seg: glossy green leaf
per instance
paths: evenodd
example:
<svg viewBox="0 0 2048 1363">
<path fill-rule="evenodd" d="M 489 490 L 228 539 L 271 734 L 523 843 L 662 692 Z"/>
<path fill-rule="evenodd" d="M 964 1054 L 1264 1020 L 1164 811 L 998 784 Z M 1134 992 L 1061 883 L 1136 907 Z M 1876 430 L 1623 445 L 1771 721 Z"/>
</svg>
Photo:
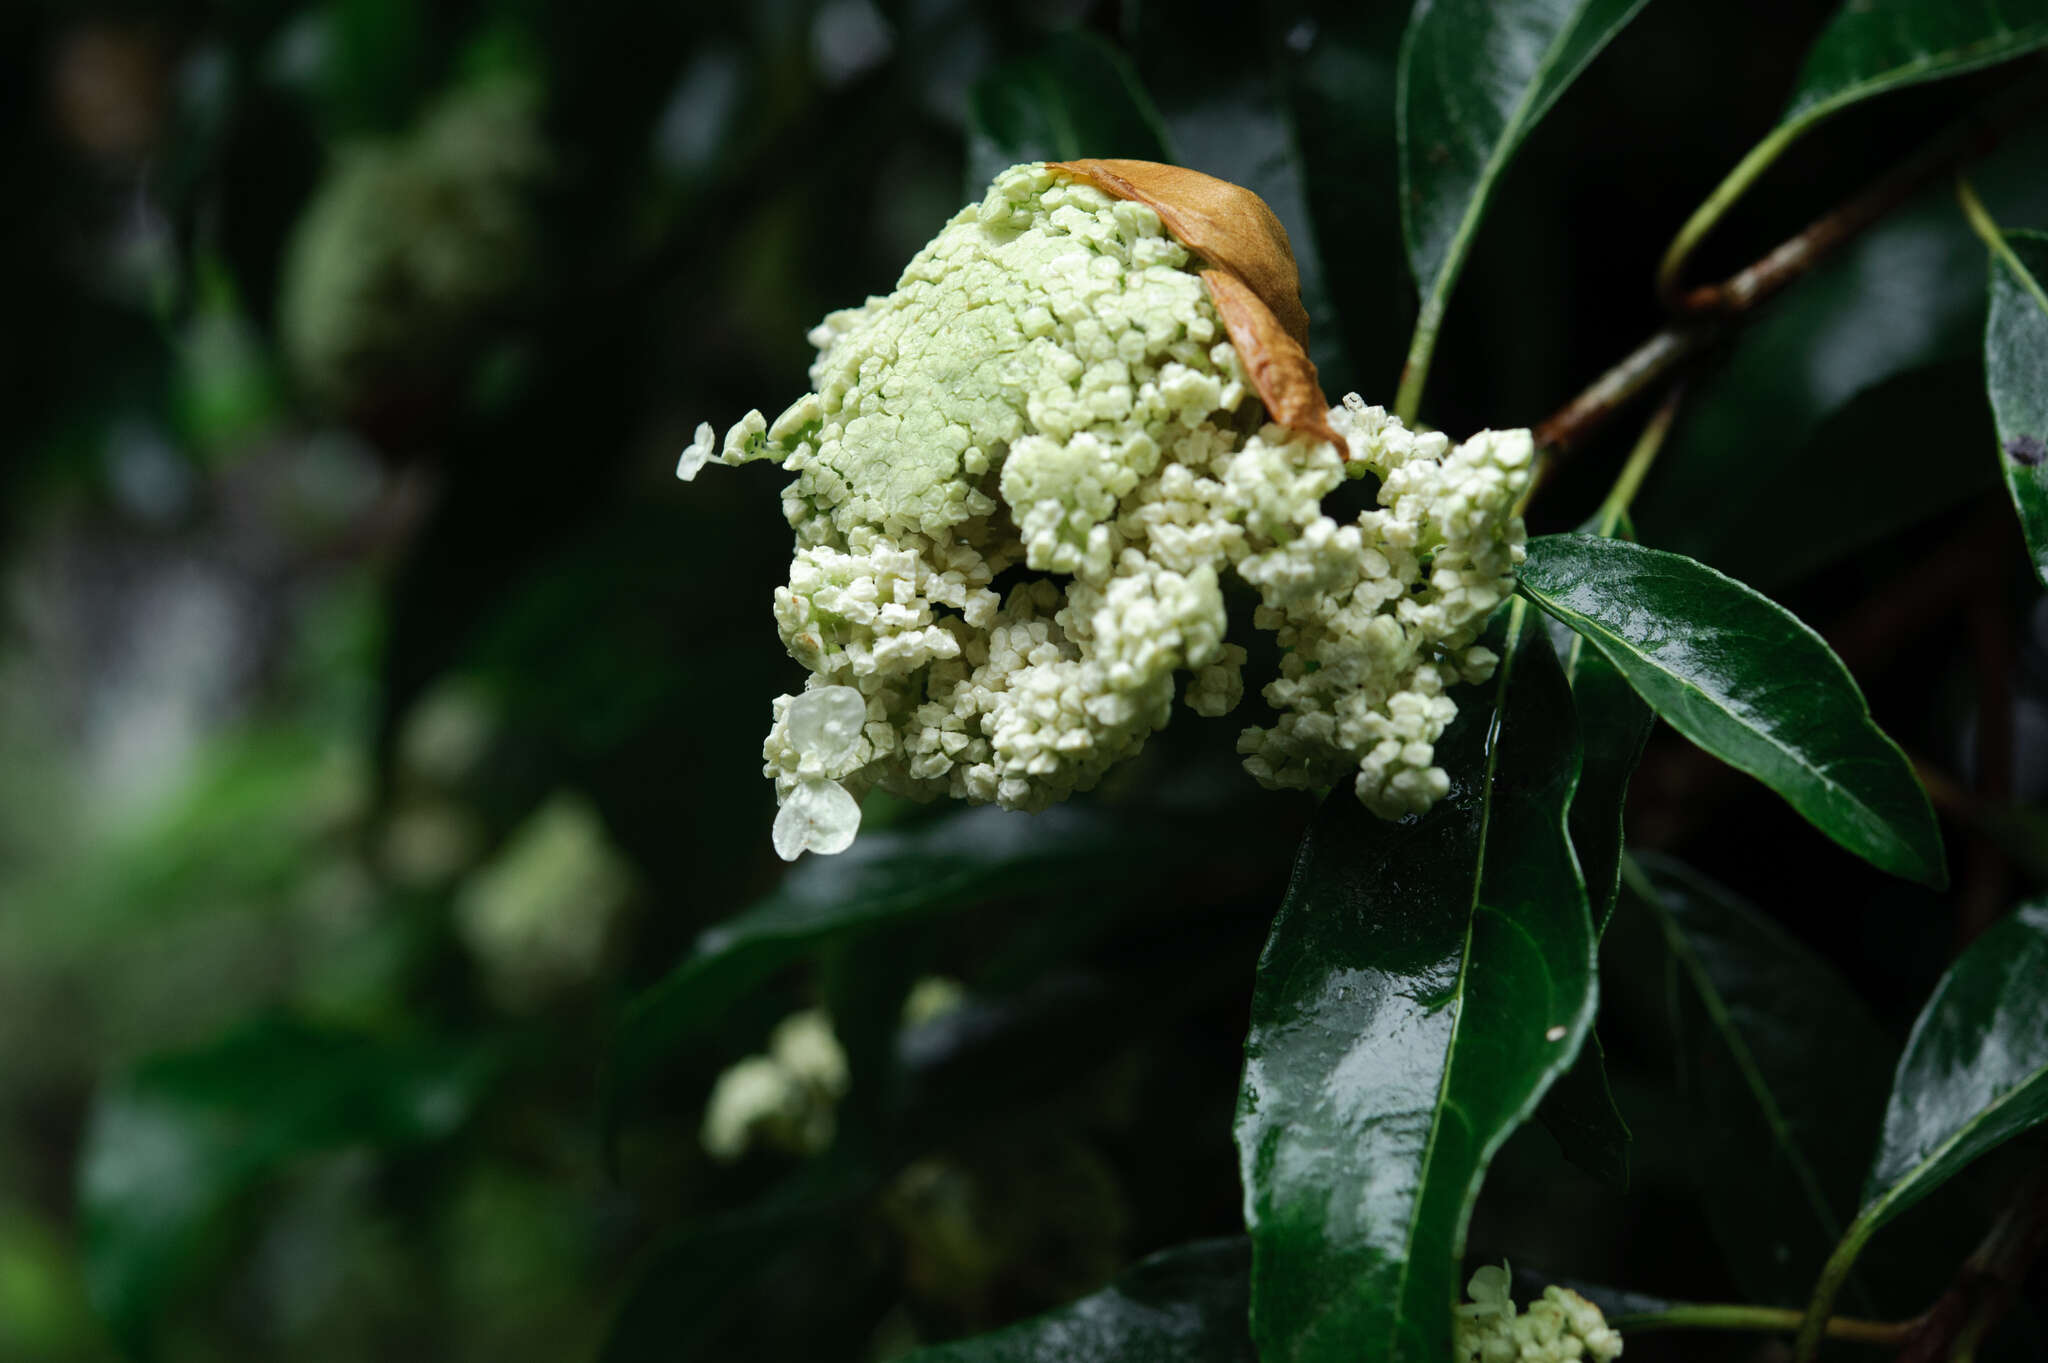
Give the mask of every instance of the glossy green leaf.
<svg viewBox="0 0 2048 1363">
<path fill-rule="evenodd" d="M 1960 74 L 2019 56 L 2048 43 L 2048 0 L 1852 0 L 1841 7 L 1811 48 L 1780 127 L 1792 136 L 1849 104 L 1908 86 Z"/>
<path fill-rule="evenodd" d="M 212 1258 L 228 1231 L 230 1214 L 267 1174 L 304 1155 L 353 1147 L 404 1148 L 449 1136 L 472 1110 L 489 1074 L 489 1063 L 475 1051 L 389 1041 L 282 1021 L 250 1024 L 207 1049 L 153 1058 L 108 1084 L 96 1098 L 78 1177 L 88 1283 L 96 1309 L 128 1346 L 141 1352 L 155 1318 Z"/>
<path fill-rule="evenodd" d="M 1801 1302 L 1852 1213 L 1858 1179 L 1882 1105 L 1892 1045 L 1865 1005 L 1831 967 L 1741 898 L 1673 861 L 1641 854 L 1626 866 L 1629 912 L 1647 911 L 1660 927 L 1669 956 L 1671 1002 L 1680 1081 L 1688 1108 L 1687 1145 L 1703 1208 L 1738 1282 L 1755 1299 L 1787 1305 Z"/>
<path fill-rule="evenodd" d="M 1873 1234 L 1995 1147 L 2048 1119 L 2048 903 L 2038 901 L 2018 908 L 1972 943 L 1947 971 L 1916 1022 L 1895 1074 L 1877 1151 L 1864 1184 L 1862 1206 L 1823 1267 L 1809 1300 L 1797 1347 L 1800 1357 L 1811 1357 L 1823 1324 Z"/>
<path fill-rule="evenodd" d="M 1598 648 L 1663 719 L 1703 749 L 1766 783 L 1827 836 L 1888 872 L 1938 887 L 1946 881 L 1941 838 L 1926 796 L 1905 756 L 1875 724 L 1852 677 L 1823 641 L 1790 613 L 1740 583 L 1683 556 L 1584 535 L 1558 535 L 1530 541 L 1520 590 Z"/>
<path fill-rule="evenodd" d="M 1245 1324 L 1250 1249 L 1243 1239 L 1223 1239 L 1182 1246 L 1156 1254 L 1130 1269 L 1109 1287 L 1055 1311 L 983 1336 L 917 1351 L 903 1363 L 1255 1363 L 1256 1357 Z"/>
<path fill-rule="evenodd" d="M 1641 9 L 1646 0 L 1418 0 L 1402 40 L 1397 99 L 1403 227 L 1409 261 L 1423 297 L 1416 337 L 1423 364 L 1496 182 L 1523 139 L 1610 38 Z"/>
<path fill-rule="evenodd" d="M 792 869 L 773 894 L 701 935 L 689 957 L 630 1004 L 617 1032 L 604 1092 L 606 1130 L 614 1129 L 628 1104 L 662 1065 L 777 971 L 822 947 L 1000 894 L 1025 892 L 1071 879 L 1079 883 L 1123 872 L 1160 844 L 1160 828 L 1108 821 L 1076 808 L 1060 807 L 1034 816 L 982 809 L 942 817 L 910 831 L 870 833 L 837 857 L 809 857 Z"/>
<path fill-rule="evenodd" d="M 1920 1015 L 1898 1065 L 1879 1145 L 1864 1188 L 1862 1220 L 1875 1227 L 1894 1217 L 1995 1146 L 2048 1118 L 2048 900 L 2021 906 L 1984 933 L 1951 966 Z"/>
<path fill-rule="evenodd" d="M 1645 540 L 1705 562 L 1767 592 L 1826 566 L 1848 553 L 1958 505 L 1995 483 L 1995 465 L 1982 454 L 1992 432 L 1973 377 L 1981 363 L 1984 287 L 1977 249 L 1948 182 L 1932 186 L 1859 237 L 1746 324 L 1726 355 L 1691 387 L 1681 420 L 1635 507 Z M 2048 177 L 2038 172 L 2048 154 L 2048 118 L 2010 136 L 1991 156 L 1972 166 L 1972 180 L 1991 211 L 2006 221 L 2048 221 Z M 1701 514 L 1701 507 L 1721 507 L 1736 487 L 1742 490 L 1742 515 Z"/>
<path fill-rule="evenodd" d="M 1516 611 L 1522 643 L 1509 649 L 1492 689 L 1497 716 L 1475 695 L 1438 751 L 1454 789 L 1426 815 L 1397 825 L 1378 820 L 1341 794 L 1328 800 L 1308 834 L 1259 967 L 1236 1132 L 1254 1255 L 1253 1332 L 1265 1360 L 1441 1359 L 1449 1355 L 1450 1305 L 1462 1285 L 1460 1259 L 1467 1222 L 1490 1158 L 1572 1060 L 1590 1027 L 1595 1001 L 1593 930 L 1563 824 L 1580 760 L 1568 693 L 1554 654 L 1532 617 Z"/>
<path fill-rule="evenodd" d="M 995 173 L 1020 162 L 1098 157 L 1174 161 L 1165 126 L 1126 58 L 1116 48 L 1082 30 L 1055 33 L 1038 50 L 993 70 L 971 89 L 968 106 L 967 195 L 978 200 Z"/>
<path fill-rule="evenodd" d="M 1984 350 L 1985 373 L 1998 439 L 1998 461 L 2020 520 L 2037 577 L 2048 584 L 2048 234 L 2018 230 L 2003 235 L 2003 248 L 1992 252 L 1991 295 Z"/>
</svg>

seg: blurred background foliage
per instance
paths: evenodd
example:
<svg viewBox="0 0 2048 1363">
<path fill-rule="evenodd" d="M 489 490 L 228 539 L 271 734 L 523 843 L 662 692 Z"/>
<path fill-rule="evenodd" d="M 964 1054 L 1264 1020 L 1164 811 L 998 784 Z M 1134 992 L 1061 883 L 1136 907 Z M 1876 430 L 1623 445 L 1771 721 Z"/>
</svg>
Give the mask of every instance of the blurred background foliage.
<svg viewBox="0 0 2048 1363">
<path fill-rule="evenodd" d="M 1295 233 L 1327 386 L 1389 400 L 1416 305 L 1397 236 L 1392 73 L 1405 6 L 773 0 L 732 7 L 543 0 L 15 3 L 0 9 L 8 435 L 0 475 L 0 1359 L 882 1358 L 1068 1302 L 1154 1249 L 1242 1230 L 1229 1128 L 1253 965 L 1309 809 L 1235 773 L 1229 726 L 1179 724 L 1097 798 L 1048 820 L 878 806 L 847 864 L 777 877 L 758 751 L 769 699 L 796 683 L 767 614 L 788 555 L 772 474 L 672 480 L 690 430 L 802 392 L 809 325 L 878 290 L 995 168 L 1033 154 L 1167 155 L 1258 188 Z M 1987 677 L 2011 689 L 2017 796 L 2048 795 L 2048 625 L 1993 571 L 1971 625 L 1914 602 L 1901 577 L 2009 532 L 1981 519 L 1994 465 L 1973 348 L 1983 259 L 1937 195 L 1802 286 L 1699 376 L 1684 433 L 1642 502 L 1645 537 L 1726 567 L 1864 644 L 1856 663 L 1882 723 L 1935 769 L 1972 781 Z M 1510 169 L 1449 317 L 1430 419 L 1451 431 L 1537 421 L 1658 323 L 1648 281 L 1668 233 L 1777 114 L 1825 2 L 1653 5 L 1568 94 Z M 1602 1033 L 1636 1158 L 1626 1193 L 1578 1172 L 1534 1126 L 1506 1150 L 1475 1225 L 1474 1249 L 1585 1279 L 1707 1300 L 1739 1292 L 1686 1154 L 1653 963 L 1632 956 L 1623 914 Z M 1859 990 L 1894 1045 L 1939 970 L 1953 928 L 1927 892 L 1883 880 L 1671 745 L 1645 767 L 1632 827 L 1755 899 Z M 853 1082 L 813 1160 L 759 1141 L 723 1164 L 698 1139 L 714 1080 L 810 1005 L 826 1006 Z M 1727 267 L 1758 254 L 1981 93 L 1976 76 L 1858 109 L 1791 152 L 1708 252 Z M 741 972 L 668 1019 L 659 1055 L 613 1054 L 621 1008 L 685 957 L 703 929 L 755 901 L 779 915 Z M 2048 222 L 2038 125 L 1978 172 L 2001 218 Z M 1583 516 L 1627 441 L 1622 431 L 1574 456 L 1538 530 Z M 2019 808 L 1955 831 L 2002 838 L 2021 874 L 2044 861 Z M 1911 1242 L 1937 1283 L 1968 1243 L 1930 1221 Z M 950 1010 L 902 1013 L 918 979 L 961 981 Z M 1881 324 L 1847 316 L 1827 291 L 1888 302 Z"/>
</svg>

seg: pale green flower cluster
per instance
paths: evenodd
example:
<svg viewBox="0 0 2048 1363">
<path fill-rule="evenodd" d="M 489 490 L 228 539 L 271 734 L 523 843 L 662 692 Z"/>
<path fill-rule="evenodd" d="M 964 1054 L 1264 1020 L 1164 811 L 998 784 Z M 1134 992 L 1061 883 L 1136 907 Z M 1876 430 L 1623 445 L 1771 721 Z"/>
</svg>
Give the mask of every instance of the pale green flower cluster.
<svg viewBox="0 0 2048 1363">
<path fill-rule="evenodd" d="M 531 280 L 538 247 L 531 196 L 545 179 L 551 159 L 540 133 L 538 88 L 515 76 L 495 76 L 458 88 L 430 109 L 418 127 L 400 139 L 357 142 L 341 148 L 294 233 L 286 256 L 280 310 L 281 337 L 298 378 L 319 397 L 343 405 L 383 382 L 419 382 L 436 360 L 469 340 L 486 313 Z"/>
<path fill-rule="evenodd" d="M 1574 1363 L 1578 1360 L 1606 1363 L 1623 1353 L 1622 1335 L 1608 1326 L 1599 1308 L 1574 1291 L 1553 1285 L 1524 1312 L 1518 1314 L 1512 1300 L 1510 1274 L 1505 1265 L 1481 1267 L 1466 1288 L 1471 1301 L 1455 1309 L 1453 1358 L 1459 1363 Z"/>
<path fill-rule="evenodd" d="M 1486 432 L 1462 444 L 1416 432 L 1352 395 L 1329 415 L 1349 450 L 1270 424 L 1192 260 L 1149 208 L 1030 164 L 1009 169 L 912 261 L 893 293 L 831 316 L 814 332 L 813 390 L 772 421 L 753 411 L 722 442 L 704 425 L 677 468 L 687 480 L 709 461 L 773 460 L 797 476 L 783 496 L 797 551 L 774 611 L 785 646 L 813 674 L 804 695 L 777 699 L 763 754 L 782 804 L 774 841 L 784 857 L 849 845 L 866 789 L 1036 809 L 1090 787 L 1168 721 L 1180 674 L 1184 703 L 1204 716 L 1228 714 L 1242 698 L 1245 650 L 1227 640 L 1223 575 L 1233 572 L 1259 594 L 1256 624 L 1277 631 L 1286 661 L 1264 694 L 1279 720 L 1241 735 L 1247 769 L 1269 787 L 1318 788 L 1349 776 L 1366 806 L 1388 818 L 1425 810 L 1448 789 L 1433 748 L 1457 710 L 1445 688 L 1489 676 L 1497 659 L 1475 642 L 1489 612 L 1510 593 L 1524 533 L 1512 506 L 1531 474 L 1528 432 Z M 1378 506 L 1341 526 L 1319 503 L 1347 478 L 1378 478 Z M 991 583 L 1019 566 L 1034 575 L 999 596 Z"/>
</svg>

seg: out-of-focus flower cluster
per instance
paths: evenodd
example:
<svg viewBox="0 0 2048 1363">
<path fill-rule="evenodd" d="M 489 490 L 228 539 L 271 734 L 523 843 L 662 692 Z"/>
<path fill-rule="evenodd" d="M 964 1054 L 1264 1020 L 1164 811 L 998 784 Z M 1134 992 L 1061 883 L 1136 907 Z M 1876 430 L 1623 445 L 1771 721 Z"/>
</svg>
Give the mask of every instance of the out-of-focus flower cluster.
<svg viewBox="0 0 2048 1363">
<path fill-rule="evenodd" d="M 1226 715 L 1242 698 L 1245 650 L 1227 640 L 1223 575 L 1232 571 L 1259 594 L 1255 624 L 1278 632 L 1283 670 L 1263 693 L 1279 718 L 1240 737 L 1248 771 L 1271 788 L 1321 788 L 1349 777 L 1364 804 L 1389 819 L 1425 810 L 1449 788 L 1433 747 L 1457 711 L 1447 687 L 1489 677 L 1497 659 L 1476 641 L 1488 615 L 1509 594 L 1524 535 L 1512 508 L 1531 471 L 1528 432 L 1485 432 L 1462 444 L 1413 430 L 1353 395 L 1329 415 L 1349 450 L 1269 422 L 1192 258 L 1151 209 L 1031 164 L 1006 171 L 909 264 L 895 292 L 829 317 L 814 333 L 813 390 L 772 421 L 752 411 L 722 441 L 704 425 L 677 470 L 689 479 L 708 461 L 774 460 L 796 476 L 782 498 L 797 550 L 774 611 L 784 645 L 813 674 L 804 694 L 777 699 L 763 753 L 782 805 L 774 840 L 782 855 L 843 850 L 859 824 L 858 798 L 870 788 L 1035 810 L 1091 786 L 1168 722 L 1180 673 L 1184 703 L 1202 715 Z M 1320 502 L 1349 478 L 1378 478 L 1377 506 L 1341 525 Z M 1019 566 L 1034 575 L 999 595 L 995 579 Z"/>
<path fill-rule="evenodd" d="M 280 319 L 283 342 L 300 381 L 319 399 L 346 408 L 387 384 L 412 385 L 438 377 L 434 370 L 470 342 L 489 312 L 532 280 L 538 243 L 531 199 L 553 162 L 539 129 L 540 92 L 523 78 L 500 74 L 457 89 L 427 113 L 418 127 L 402 138 L 361 142 L 341 148 L 295 233 L 285 263 Z"/>
<path fill-rule="evenodd" d="M 798 1155 L 818 1154 L 830 1146 L 836 1130 L 836 1108 L 851 1084 L 847 1059 L 827 1013 L 813 1007 L 785 1017 L 772 1032 L 767 1053 L 747 1057 L 719 1074 L 706 1107 L 699 1138 L 706 1152 L 719 1162 L 733 1162 L 758 1146 Z M 914 984 L 903 1004 L 903 1024 L 911 1027 L 931 1020 L 959 1006 L 965 993 L 955 980 L 928 976 Z"/>
</svg>

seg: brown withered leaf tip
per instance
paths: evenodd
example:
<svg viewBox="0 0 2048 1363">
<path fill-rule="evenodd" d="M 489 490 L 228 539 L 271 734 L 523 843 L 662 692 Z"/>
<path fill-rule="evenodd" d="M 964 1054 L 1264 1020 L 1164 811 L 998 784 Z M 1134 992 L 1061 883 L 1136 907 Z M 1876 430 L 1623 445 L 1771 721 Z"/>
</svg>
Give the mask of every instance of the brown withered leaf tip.
<svg viewBox="0 0 2048 1363">
<path fill-rule="evenodd" d="M 1328 441 L 1348 460 L 1348 443 L 1328 422 L 1328 401 L 1319 385 L 1316 369 L 1297 340 L 1282 326 L 1267 303 L 1239 276 L 1213 267 L 1200 273 L 1270 418 L 1284 427 Z"/>
<path fill-rule="evenodd" d="M 1329 404 L 1305 348 L 1309 321 L 1299 293 L 1299 271 L 1284 227 L 1263 199 L 1246 188 L 1182 167 L 1144 161 L 1087 159 L 1049 164 L 1051 170 L 1085 180 L 1112 197 L 1140 202 L 1155 210 L 1166 229 L 1209 267 L 1201 272 L 1231 338 L 1272 421 L 1329 442 L 1348 460 L 1348 446 L 1328 422 Z"/>
</svg>

